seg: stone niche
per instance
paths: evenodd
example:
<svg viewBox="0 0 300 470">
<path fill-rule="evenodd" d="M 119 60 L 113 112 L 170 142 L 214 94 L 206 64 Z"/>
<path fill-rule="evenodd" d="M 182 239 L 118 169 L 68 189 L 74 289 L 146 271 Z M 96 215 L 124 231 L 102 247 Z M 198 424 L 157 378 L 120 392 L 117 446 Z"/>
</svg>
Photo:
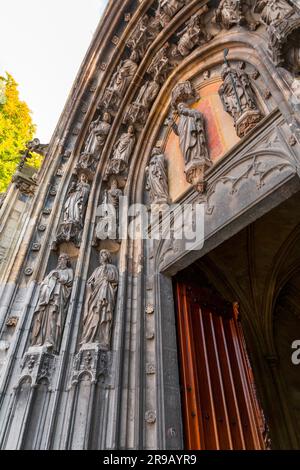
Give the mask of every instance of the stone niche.
<svg viewBox="0 0 300 470">
<path fill-rule="evenodd" d="M 211 160 L 215 163 L 239 141 L 231 116 L 225 112 L 219 96 L 218 91 L 222 83 L 221 78 L 215 78 L 202 83 L 197 89 L 200 98 L 192 107 L 202 112 L 205 117 L 207 133 L 208 144 Z M 169 184 L 169 188 L 171 201 L 175 202 L 192 186 L 187 183 L 184 171 L 184 161 L 180 150 L 178 137 L 172 132 L 167 135 L 165 155 L 168 164 Z"/>
</svg>

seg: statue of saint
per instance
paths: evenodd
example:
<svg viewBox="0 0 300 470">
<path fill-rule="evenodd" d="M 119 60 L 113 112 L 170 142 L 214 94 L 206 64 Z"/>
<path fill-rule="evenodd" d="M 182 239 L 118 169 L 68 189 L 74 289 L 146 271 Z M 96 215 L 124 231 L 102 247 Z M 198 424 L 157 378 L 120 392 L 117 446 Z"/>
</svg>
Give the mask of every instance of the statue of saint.
<svg viewBox="0 0 300 470">
<path fill-rule="evenodd" d="M 106 350 L 110 349 L 112 323 L 118 287 L 119 279 L 118 269 L 112 264 L 111 253 L 107 250 L 101 250 L 100 255 L 100 266 L 94 272 L 88 281 L 87 286 L 87 298 L 85 306 L 81 344 L 98 343 L 102 349 Z"/>
<path fill-rule="evenodd" d="M 129 160 L 133 151 L 135 145 L 136 139 L 133 126 L 129 126 L 127 133 L 123 133 L 116 143 L 114 147 L 113 155 L 109 167 L 109 174 L 119 174 L 126 170 L 128 166 Z"/>
<path fill-rule="evenodd" d="M 88 177 L 83 173 L 81 172 L 79 182 L 75 182 L 71 185 L 66 202 L 64 208 L 64 224 L 76 224 L 83 228 L 85 212 L 89 196 L 90 190 L 90 185 L 88 181 Z"/>
<path fill-rule="evenodd" d="M 269 26 L 272 25 L 278 21 L 280 21 L 294 13 L 294 8 L 285 1 L 287 0 L 257 0 L 254 10 L 257 13 L 261 13 L 261 18 L 262 22 Z"/>
<path fill-rule="evenodd" d="M 119 98 L 123 97 L 137 70 L 138 66 L 137 61 L 138 63 L 138 54 L 134 49 L 131 54 L 129 59 L 124 60 L 120 65 L 117 71 L 112 78 L 112 82 L 109 89 L 115 92 Z"/>
<path fill-rule="evenodd" d="M 83 154 L 90 154 L 94 156 L 100 153 L 101 149 L 104 147 L 105 143 L 110 131 L 111 127 L 111 117 L 109 113 L 105 111 L 102 120 L 99 115 L 98 119 L 92 122 L 89 129 L 89 135 L 86 142 Z"/>
<path fill-rule="evenodd" d="M 257 110 L 256 98 L 248 74 L 244 71 L 239 71 L 236 69 L 224 64 L 221 75 L 223 80 L 223 85 L 219 88 L 219 93 L 225 109 L 234 118 L 235 122 L 247 111 L 252 110 Z"/>
<path fill-rule="evenodd" d="M 168 204 L 169 200 L 169 193 L 167 171 L 165 157 L 160 148 L 154 148 L 152 152 L 151 158 L 148 167 L 146 168 L 147 182 L 146 188 L 150 193 L 150 200 L 152 204 Z"/>
<path fill-rule="evenodd" d="M 122 190 L 118 188 L 118 182 L 116 178 L 113 178 L 111 182 L 111 187 L 109 190 L 105 190 L 104 195 L 103 201 L 101 207 L 102 211 L 101 218 L 96 227 L 96 238 L 94 241 L 94 245 L 97 245 L 97 240 L 103 240 L 107 239 L 112 240 L 118 240 L 119 224 L 119 209 L 120 199 L 123 194 Z"/>
<path fill-rule="evenodd" d="M 205 122 L 203 114 L 199 111 L 189 108 L 183 103 L 178 103 L 177 108 L 180 117 L 178 126 L 173 120 L 172 127 L 175 133 L 179 136 L 181 149 L 186 166 L 193 162 L 201 160 L 205 162 L 211 167 L 211 161 L 209 157 L 207 146 L 206 137 Z"/>
<path fill-rule="evenodd" d="M 193 48 L 209 40 L 210 38 L 206 33 L 203 26 L 201 24 L 201 20 L 199 15 L 194 15 L 190 20 L 184 30 L 176 35 L 180 38 L 178 44 L 177 48 L 181 56 L 185 57 L 191 52 Z"/>
<path fill-rule="evenodd" d="M 151 81 L 146 81 L 144 85 L 141 87 L 140 91 L 136 100 L 136 103 L 141 105 L 145 107 L 145 109 L 150 110 L 150 109 L 160 90 L 160 84 L 158 80 L 159 79 L 155 79 Z"/>
<path fill-rule="evenodd" d="M 49 273 L 41 285 L 38 302 L 35 312 L 33 328 L 31 339 L 31 346 L 45 346 L 54 352 L 58 353 L 63 332 L 73 281 L 73 271 L 70 264 L 69 256 L 62 253 L 59 257 L 57 268 Z"/>
<path fill-rule="evenodd" d="M 215 18 L 215 23 L 222 25 L 225 29 L 229 29 L 234 26 L 242 24 L 245 20 L 242 10 L 241 4 L 241 0 L 221 0 L 220 4 L 216 11 Z"/>
<path fill-rule="evenodd" d="M 159 0 L 159 12 L 163 13 L 170 19 L 183 7 L 185 3 L 184 0 Z"/>
</svg>

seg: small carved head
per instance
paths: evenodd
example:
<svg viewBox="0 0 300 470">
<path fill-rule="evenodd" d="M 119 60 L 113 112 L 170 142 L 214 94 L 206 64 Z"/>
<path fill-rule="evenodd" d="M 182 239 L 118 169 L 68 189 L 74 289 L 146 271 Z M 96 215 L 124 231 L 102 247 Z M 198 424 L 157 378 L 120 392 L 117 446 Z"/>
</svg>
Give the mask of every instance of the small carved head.
<svg viewBox="0 0 300 470">
<path fill-rule="evenodd" d="M 111 183 L 111 189 L 118 189 L 118 182 L 117 178 L 112 178 Z"/>
<path fill-rule="evenodd" d="M 58 268 L 63 269 L 69 268 L 71 266 L 70 257 L 65 253 L 61 253 L 58 259 Z"/>
<path fill-rule="evenodd" d="M 104 249 L 100 251 L 99 257 L 100 263 L 101 265 L 106 264 L 110 264 L 112 263 L 112 259 L 111 254 L 108 250 Z"/>
<path fill-rule="evenodd" d="M 88 183 L 88 176 L 84 173 L 82 172 L 80 175 L 80 179 L 79 177 L 80 182 L 84 183 Z"/>
<path fill-rule="evenodd" d="M 106 112 L 104 112 L 103 117 L 103 121 L 109 124 L 111 124 L 112 119 L 110 113 Z"/>
<path fill-rule="evenodd" d="M 159 155 L 161 155 L 163 153 L 161 149 L 158 147 L 154 147 L 151 154 L 152 157 Z"/>
<path fill-rule="evenodd" d="M 138 55 L 137 51 L 133 50 L 131 53 L 130 58 L 133 62 L 137 62 L 138 60 Z"/>
<path fill-rule="evenodd" d="M 128 133 L 132 135 L 134 135 L 135 131 L 133 126 L 131 124 L 128 128 Z"/>
</svg>

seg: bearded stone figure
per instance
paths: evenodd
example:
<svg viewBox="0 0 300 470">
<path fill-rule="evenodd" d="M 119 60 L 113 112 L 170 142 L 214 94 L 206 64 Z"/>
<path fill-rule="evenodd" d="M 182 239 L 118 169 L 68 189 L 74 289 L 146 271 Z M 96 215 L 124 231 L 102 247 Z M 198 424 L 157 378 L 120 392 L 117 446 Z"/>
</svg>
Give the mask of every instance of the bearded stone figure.
<svg viewBox="0 0 300 470">
<path fill-rule="evenodd" d="M 226 64 L 223 67 L 221 75 L 223 80 L 223 84 L 218 91 L 225 110 L 233 117 L 238 136 L 242 137 L 248 133 L 262 118 L 261 112 L 258 108 L 255 94 L 248 74 L 242 70 L 240 71 Z"/>
<path fill-rule="evenodd" d="M 101 349 L 106 350 L 110 349 L 112 323 L 118 287 L 119 279 L 118 269 L 112 264 L 111 253 L 107 250 L 101 250 L 100 255 L 100 266 L 94 272 L 88 281 L 87 286 L 87 298 L 84 311 L 83 330 L 82 334 L 81 345 L 86 344 L 91 344 L 95 343 L 99 345 Z"/>
<path fill-rule="evenodd" d="M 65 323 L 73 281 L 73 271 L 70 265 L 70 261 L 69 256 L 62 253 L 59 257 L 57 268 L 49 273 L 41 285 L 38 302 L 35 312 L 33 328 L 31 339 L 31 346 L 45 346 L 54 353 L 58 353 Z"/>
<path fill-rule="evenodd" d="M 169 200 L 169 193 L 167 171 L 165 157 L 162 151 L 158 148 L 154 148 L 152 154 L 148 167 L 146 169 L 147 182 L 146 186 L 146 190 L 150 192 L 150 200 L 152 204 L 168 204 Z"/>
<path fill-rule="evenodd" d="M 221 0 L 221 1 L 215 15 L 215 23 L 219 24 L 225 28 L 225 29 L 229 29 L 233 26 L 242 24 L 245 20 L 244 16 L 242 11 L 241 0 Z"/>
<path fill-rule="evenodd" d="M 123 133 L 117 142 L 114 147 L 113 155 L 111 161 L 109 165 L 109 174 L 119 174 L 123 172 L 128 168 L 128 164 L 135 145 L 136 140 L 133 126 L 129 126 L 127 133 Z"/>
</svg>

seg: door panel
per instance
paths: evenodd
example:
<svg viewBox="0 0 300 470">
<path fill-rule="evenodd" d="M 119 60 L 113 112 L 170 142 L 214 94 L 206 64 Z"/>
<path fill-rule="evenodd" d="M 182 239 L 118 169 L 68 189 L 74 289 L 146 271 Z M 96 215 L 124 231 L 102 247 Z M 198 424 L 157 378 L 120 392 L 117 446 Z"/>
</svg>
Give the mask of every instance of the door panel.
<svg viewBox="0 0 300 470">
<path fill-rule="evenodd" d="M 264 418 L 256 397 L 252 371 L 246 350 L 241 325 L 238 319 L 237 305 L 231 305 L 223 301 L 209 289 L 194 287 L 180 280 L 175 283 L 177 307 L 177 324 L 180 355 L 180 368 L 182 395 L 183 417 L 185 432 L 185 448 L 191 450 L 258 450 L 265 449 L 263 434 L 264 426 Z"/>
</svg>

